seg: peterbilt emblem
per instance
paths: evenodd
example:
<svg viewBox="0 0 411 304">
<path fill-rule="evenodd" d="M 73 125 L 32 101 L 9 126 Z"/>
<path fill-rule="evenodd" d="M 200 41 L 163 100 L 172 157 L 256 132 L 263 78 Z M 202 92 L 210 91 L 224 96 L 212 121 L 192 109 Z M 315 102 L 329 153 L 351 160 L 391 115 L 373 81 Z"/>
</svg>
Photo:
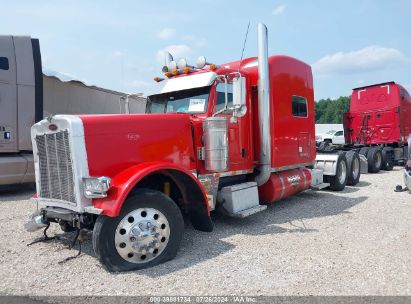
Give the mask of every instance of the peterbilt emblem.
<svg viewBox="0 0 411 304">
<path fill-rule="evenodd" d="M 294 186 L 294 187 L 298 185 L 300 180 L 301 180 L 301 177 L 297 175 L 295 175 L 287 177 L 288 182 L 293 186 Z"/>
</svg>

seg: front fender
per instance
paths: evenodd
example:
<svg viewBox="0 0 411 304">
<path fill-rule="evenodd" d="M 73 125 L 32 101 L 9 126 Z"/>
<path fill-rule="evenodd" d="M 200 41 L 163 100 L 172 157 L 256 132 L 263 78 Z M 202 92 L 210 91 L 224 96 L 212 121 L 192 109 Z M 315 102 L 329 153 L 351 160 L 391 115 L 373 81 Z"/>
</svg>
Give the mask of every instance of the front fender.
<svg viewBox="0 0 411 304">
<path fill-rule="evenodd" d="M 97 199 L 93 199 L 93 206 L 103 210 L 102 214 L 107 216 L 114 217 L 119 215 L 124 202 L 132 190 L 144 177 L 156 172 L 164 170 L 171 170 L 177 172 L 198 186 L 197 190 L 201 192 L 201 195 L 197 196 L 198 200 L 202 200 L 194 203 L 200 204 L 200 210 L 206 211 L 201 213 L 202 217 L 207 216 L 209 219 L 209 208 L 206 194 L 202 186 L 196 178 L 192 174 L 192 173 L 184 168 L 174 164 L 162 162 L 153 162 L 149 163 L 144 163 L 133 166 L 121 172 L 112 178 L 111 183 L 111 187 L 106 198 Z"/>
</svg>

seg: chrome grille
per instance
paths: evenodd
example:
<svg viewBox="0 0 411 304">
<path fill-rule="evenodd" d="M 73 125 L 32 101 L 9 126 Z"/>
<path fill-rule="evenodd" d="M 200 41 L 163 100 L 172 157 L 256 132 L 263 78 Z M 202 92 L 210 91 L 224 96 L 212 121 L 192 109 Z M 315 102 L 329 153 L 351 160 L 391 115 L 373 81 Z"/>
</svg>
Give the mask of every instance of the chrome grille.
<svg viewBox="0 0 411 304">
<path fill-rule="evenodd" d="M 56 133 L 37 135 L 35 139 L 37 147 L 39 162 L 39 181 L 40 187 L 39 192 L 39 196 L 43 198 L 48 198 L 64 200 L 76 204 L 74 189 L 72 163 L 68 133 L 69 131 L 65 130 Z"/>
</svg>

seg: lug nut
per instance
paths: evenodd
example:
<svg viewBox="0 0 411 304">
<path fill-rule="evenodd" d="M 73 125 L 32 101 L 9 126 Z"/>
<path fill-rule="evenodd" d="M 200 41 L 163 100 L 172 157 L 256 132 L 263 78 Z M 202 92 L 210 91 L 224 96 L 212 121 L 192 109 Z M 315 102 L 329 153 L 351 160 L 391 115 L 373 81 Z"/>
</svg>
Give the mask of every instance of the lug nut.
<svg viewBox="0 0 411 304">
<path fill-rule="evenodd" d="M 133 242 L 137 239 L 135 237 L 131 237 L 130 240 L 131 241 Z"/>
<path fill-rule="evenodd" d="M 133 228 L 132 231 L 133 234 L 139 234 L 139 230 L 137 228 Z"/>
</svg>

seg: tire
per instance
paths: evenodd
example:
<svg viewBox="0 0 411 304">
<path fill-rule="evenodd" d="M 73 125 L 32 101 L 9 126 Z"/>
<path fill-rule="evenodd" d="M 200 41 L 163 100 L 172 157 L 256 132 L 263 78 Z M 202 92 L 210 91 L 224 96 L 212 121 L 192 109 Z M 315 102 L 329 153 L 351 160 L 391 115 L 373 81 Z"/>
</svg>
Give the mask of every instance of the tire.
<svg viewBox="0 0 411 304">
<path fill-rule="evenodd" d="M 324 142 L 328 144 L 332 144 L 332 140 L 330 139 L 325 139 Z"/>
<path fill-rule="evenodd" d="M 348 168 L 347 173 L 348 171 L 347 184 L 353 186 L 357 184 L 359 182 L 361 174 L 360 166 L 361 166 L 359 155 L 358 153 L 352 150 L 346 153 L 346 156 Z"/>
<path fill-rule="evenodd" d="M 378 147 L 371 147 L 367 154 L 368 167 L 368 171 L 371 173 L 378 173 L 380 170 L 382 166 L 382 153 L 380 148 Z"/>
<path fill-rule="evenodd" d="M 393 151 L 391 148 L 385 147 L 382 150 L 382 164 L 381 169 L 387 171 L 392 171 L 392 170 L 394 166 Z"/>
<path fill-rule="evenodd" d="M 117 217 L 98 216 L 93 232 L 93 248 L 98 258 L 108 271 L 114 272 L 136 270 L 153 266 L 167 261 L 173 259 L 176 255 L 179 249 L 184 229 L 184 222 L 183 217 L 179 208 L 173 200 L 159 191 L 148 189 L 139 189 L 125 201 L 121 214 Z"/>
<path fill-rule="evenodd" d="M 318 147 L 319 152 L 320 151 L 324 151 L 324 150 L 327 145 L 327 143 L 325 142 L 321 142 Z"/>
<path fill-rule="evenodd" d="M 337 162 L 337 168 L 336 175 L 334 176 L 324 176 L 324 181 L 328 183 L 330 183 L 330 189 L 334 191 L 341 191 L 345 188 L 347 181 L 348 174 L 347 173 L 348 164 L 347 166 L 347 160 L 344 154 L 340 152 Z"/>
<path fill-rule="evenodd" d="M 370 147 L 362 147 L 359 152 L 360 155 L 365 155 L 363 156 L 367 157 L 368 152 L 370 149 Z"/>
</svg>

